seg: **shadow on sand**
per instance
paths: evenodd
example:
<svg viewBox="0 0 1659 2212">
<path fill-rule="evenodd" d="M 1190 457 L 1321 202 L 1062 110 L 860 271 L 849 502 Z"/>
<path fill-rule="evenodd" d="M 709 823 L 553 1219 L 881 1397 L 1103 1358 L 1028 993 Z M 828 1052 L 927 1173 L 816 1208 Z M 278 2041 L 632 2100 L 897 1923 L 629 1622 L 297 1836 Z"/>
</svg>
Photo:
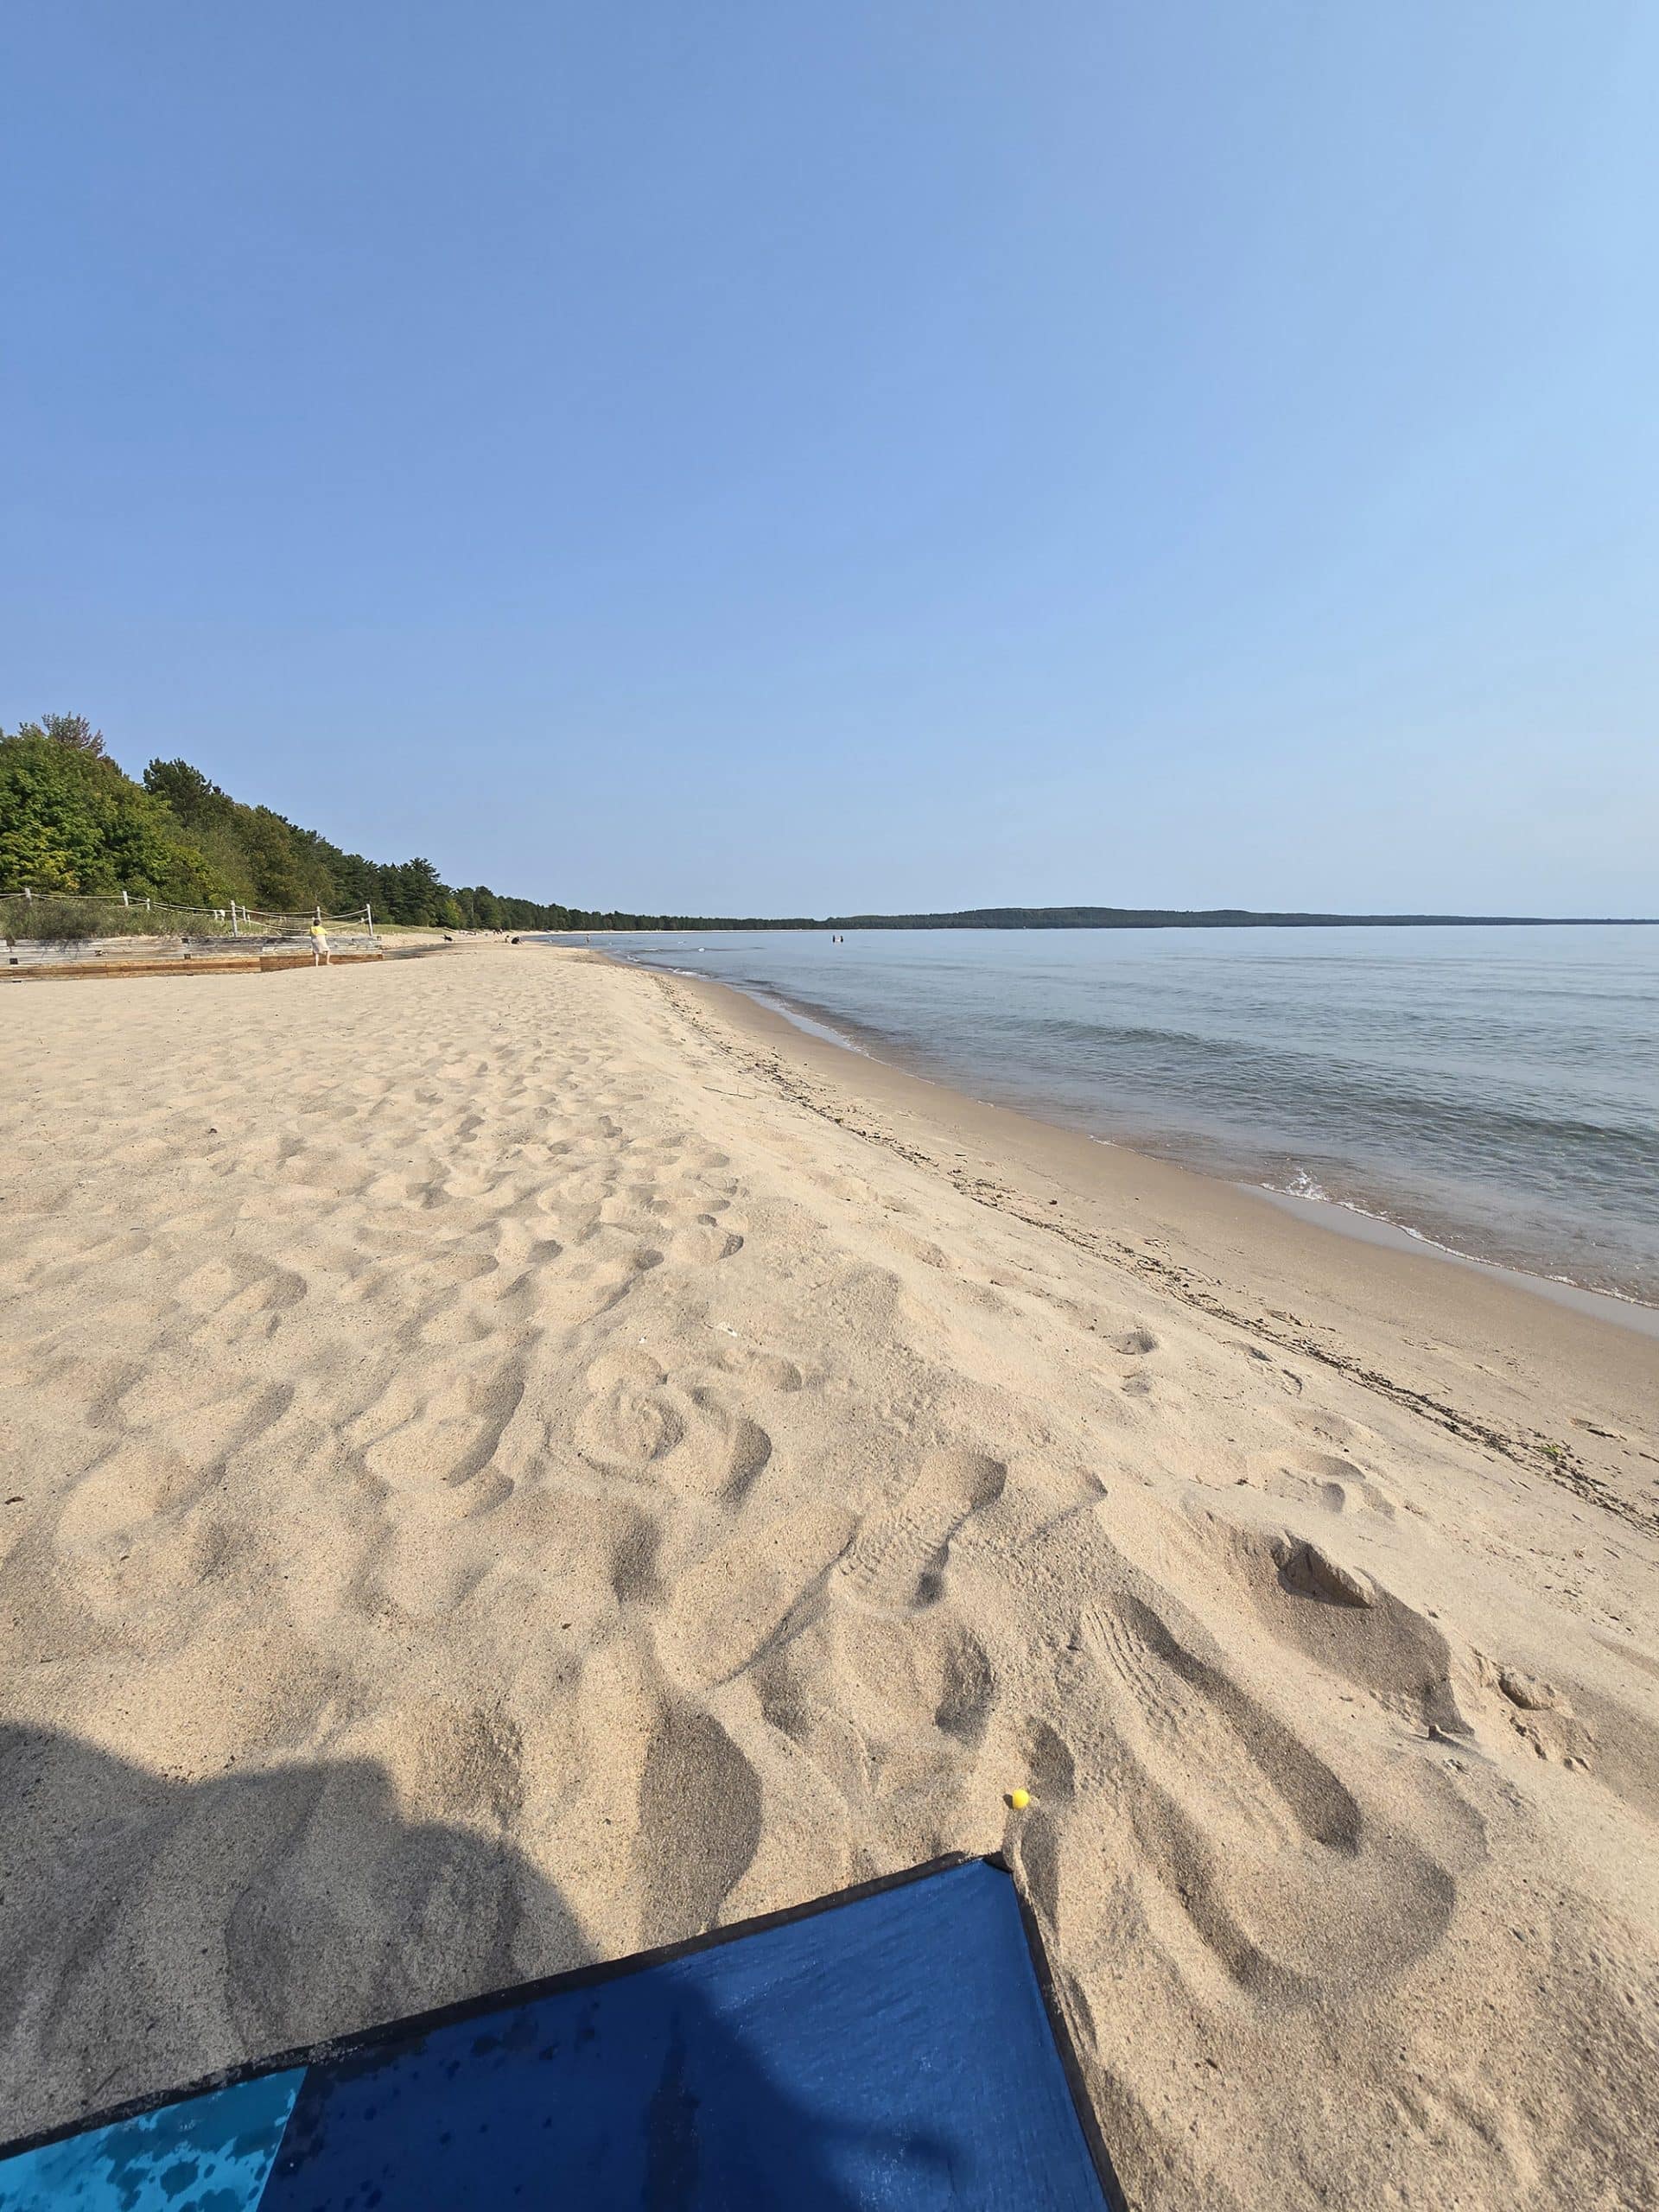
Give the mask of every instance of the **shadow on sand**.
<svg viewBox="0 0 1659 2212">
<path fill-rule="evenodd" d="M 189 1783 L 168 1780 L 49 1729 L 0 1728 L 0 2134 L 10 2140 L 234 2065 L 589 1961 L 580 1927 L 557 1892 L 511 1845 L 439 1823 L 404 1821 L 389 1777 L 372 1761 L 312 1764 Z M 750 2131 L 790 2146 L 790 2202 L 832 2212 L 861 2200 L 846 2177 L 868 2162 L 942 2164 L 938 2145 L 825 2126 L 776 2087 L 694 1992 L 686 1992 L 645 2131 L 644 2194 L 613 2199 L 657 2208 L 773 2202 L 767 2193 L 710 2194 L 697 2101 L 685 2088 L 688 2062 L 712 2050 Z"/>
</svg>

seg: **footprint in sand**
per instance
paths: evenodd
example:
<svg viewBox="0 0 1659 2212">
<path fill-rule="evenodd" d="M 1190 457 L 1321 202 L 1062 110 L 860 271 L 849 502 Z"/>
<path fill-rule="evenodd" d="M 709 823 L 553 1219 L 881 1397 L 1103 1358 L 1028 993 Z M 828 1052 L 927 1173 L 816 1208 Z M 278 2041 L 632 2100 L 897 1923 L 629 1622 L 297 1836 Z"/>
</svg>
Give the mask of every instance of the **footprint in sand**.
<svg viewBox="0 0 1659 2212">
<path fill-rule="evenodd" d="M 772 1638 L 754 1663 L 752 1678 L 766 1724 L 793 1744 L 858 1816 L 882 1820 L 889 1811 L 939 1837 L 953 1833 L 975 1797 L 986 1798 L 981 1777 L 1000 1697 L 996 1669 L 984 1647 L 947 1602 L 920 1614 L 878 1612 L 861 1605 L 836 1605 L 805 1619 L 797 1631 Z"/>
<path fill-rule="evenodd" d="M 733 1256 L 743 1248 L 744 1239 L 741 1234 L 723 1229 L 715 1218 L 705 1216 L 675 1231 L 668 1244 L 670 1256 L 681 1262 L 694 1265 L 711 1264 Z"/>
<path fill-rule="evenodd" d="M 188 1311 L 222 1324 L 265 1313 L 279 1313 L 299 1303 L 307 1296 L 308 1286 L 303 1276 L 279 1264 L 242 1259 L 234 1264 L 216 1259 L 205 1263 L 177 1284 L 175 1294 L 176 1302 Z"/>
<path fill-rule="evenodd" d="M 1313 1504 L 1337 1514 L 1370 1513 L 1391 1521 L 1396 1516 L 1392 1496 L 1350 1460 L 1334 1453 L 1293 1447 L 1255 1453 L 1246 1464 L 1245 1482 L 1270 1494 Z"/>
<path fill-rule="evenodd" d="M 684 1435 L 684 1419 L 660 1386 L 620 1378 L 586 1408 L 575 1427 L 574 1440 L 583 1458 L 601 1472 L 639 1477 L 677 1447 Z"/>
<path fill-rule="evenodd" d="M 1268 1635 L 1408 1720 L 1414 1730 L 1465 1736 L 1471 1730 L 1460 1704 L 1452 1649 L 1434 1619 L 1401 1599 L 1364 1570 L 1357 1557 L 1337 1553 L 1334 1538 L 1318 1545 L 1290 1533 L 1244 1529 L 1211 1519 L 1194 1524 L 1194 1530 L 1236 1574 L 1247 1602 Z"/>
<path fill-rule="evenodd" d="M 69 1551 L 98 1548 L 114 1539 L 130 1543 L 188 1509 L 214 1483 L 217 1471 L 146 1437 L 124 1438 L 91 1466 L 70 1489 L 57 1520 L 57 1541 Z"/>
<path fill-rule="evenodd" d="M 601 1473 L 632 1479 L 660 1479 L 675 1491 L 731 1504 L 742 1497 L 770 1460 L 772 1440 L 753 1417 L 733 1411 L 712 1389 L 700 1388 L 686 1391 L 660 1380 L 660 1370 L 632 1376 L 623 1374 L 590 1403 L 575 1425 L 575 1441 L 585 1459 Z M 601 1371 L 615 1371 L 615 1354 L 601 1363 Z"/>
<path fill-rule="evenodd" d="M 1376 1432 L 1325 1408 L 1316 1406 L 1285 1409 L 1281 1417 L 1288 1426 L 1325 1446 L 1340 1446 L 1352 1451 L 1376 1441 Z"/>
<path fill-rule="evenodd" d="M 1126 1821 L 1140 1859 L 1207 1952 L 1240 1989 L 1277 2004 L 1318 2002 L 1325 1988 L 1391 1978 L 1425 1954 L 1443 1935 L 1457 1897 L 1452 1868 L 1418 1849 L 1406 1829 L 1370 1824 L 1355 1795 L 1306 1738 L 1245 1687 L 1201 1628 L 1125 1589 L 1082 1613 L 1072 1649 L 1110 1674 L 1109 1723 L 1074 1784 L 1087 1824 L 1069 1823 L 1059 1834 L 1054 1875 L 1065 1869 L 1079 1910 L 1091 1910 L 1109 1890 L 1111 1822 Z M 1464 1844 L 1471 1863 L 1481 1846 L 1472 1823 Z"/>
<path fill-rule="evenodd" d="M 802 1389 L 804 1378 L 800 1366 L 786 1357 L 748 1346 L 738 1339 L 715 1344 L 711 1354 L 714 1363 L 726 1372 L 740 1376 L 754 1387 L 779 1392 L 792 1392 Z"/>
<path fill-rule="evenodd" d="M 883 1611 L 913 1611 L 934 1603 L 941 1594 L 951 1545 L 969 1516 L 1000 1497 L 1007 1473 L 1004 1463 L 968 1449 L 931 1452 L 915 1478 L 898 1499 L 863 1516 L 835 1571 L 848 1592 L 862 1603 Z"/>
<path fill-rule="evenodd" d="M 491 1464 L 524 1394 L 526 1370 L 521 1358 L 487 1364 L 445 1383 L 425 1376 L 397 1376 L 374 1406 L 346 1431 L 347 1440 L 357 1446 L 362 1466 L 401 1504 L 430 1518 L 453 1522 L 473 1518 L 499 1505 L 513 1491 L 512 1479 Z"/>
</svg>

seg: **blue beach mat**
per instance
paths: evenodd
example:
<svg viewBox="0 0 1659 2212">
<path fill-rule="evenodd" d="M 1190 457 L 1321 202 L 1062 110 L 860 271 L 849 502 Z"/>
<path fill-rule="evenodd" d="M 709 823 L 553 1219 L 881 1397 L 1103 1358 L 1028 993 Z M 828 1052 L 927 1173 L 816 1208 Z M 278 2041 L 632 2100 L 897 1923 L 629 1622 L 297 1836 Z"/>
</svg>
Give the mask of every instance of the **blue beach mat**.
<svg viewBox="0 0 1659 2212">
<path fill-rule="evenodd" d="M 580 2212 L 734 2212 L 772 2206 L 800 2212 L 1006 2207 L 1019 2212 L 1096 2212 L 1122 2204 L 1051 2000 L 1046 1966 L 1010 1875 L 995 1861 L 950 1860 L 671 1949 L 505 1992 L 279 2059 L 0 2152 L 0 2208 L 10 2212 L 422 2212 L 523 2206 Z"/>
</svg>

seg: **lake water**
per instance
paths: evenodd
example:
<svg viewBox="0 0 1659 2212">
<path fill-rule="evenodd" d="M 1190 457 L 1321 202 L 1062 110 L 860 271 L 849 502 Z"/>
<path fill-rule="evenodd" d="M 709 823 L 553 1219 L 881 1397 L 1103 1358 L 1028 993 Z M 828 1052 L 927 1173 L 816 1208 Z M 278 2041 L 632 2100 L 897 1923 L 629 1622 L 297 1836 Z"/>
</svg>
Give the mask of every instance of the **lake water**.
<svg viewBox="0 0 1659 2212">
<path fill-rule="evenodd" d="M 1353 1208 L 1465 1254 L 1659 1304 L 1659 930 L 1612 925 L 1580 928 L 849 932 L 842 944 L 817 932 L 594 937 L 627 959 L 711 977 L 804 1014 L 846 1040 L 997 1102 L 1238 1179 Z"/>
</svg>

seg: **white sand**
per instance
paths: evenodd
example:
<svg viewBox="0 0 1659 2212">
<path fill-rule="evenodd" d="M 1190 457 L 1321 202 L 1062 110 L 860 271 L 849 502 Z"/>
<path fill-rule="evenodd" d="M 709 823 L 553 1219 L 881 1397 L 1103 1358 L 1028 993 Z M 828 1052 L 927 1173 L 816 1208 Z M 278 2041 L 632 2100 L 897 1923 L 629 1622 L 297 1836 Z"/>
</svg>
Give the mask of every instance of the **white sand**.
<svg viewBox="0 0 1659 2212">
<path fill-rule="evenodd" d="M 779 1906 L 952 1849 L 1008 1851 L 1046 1928 L 1105 2134 L 1134 2204 L 1647 2208 L 1659 2202 L 1659 1462 L 1652 1436 L 1659 1345 L 1433 1262 L 1350 1246 L 1178 1172 L 1048 1133 L 778 1035 L 706 991 L 527 946 L 352 970 L 0 989 L 3 1728 L 0 2110 L 8 2135 L 257 2053 Z"/>
</svg>

